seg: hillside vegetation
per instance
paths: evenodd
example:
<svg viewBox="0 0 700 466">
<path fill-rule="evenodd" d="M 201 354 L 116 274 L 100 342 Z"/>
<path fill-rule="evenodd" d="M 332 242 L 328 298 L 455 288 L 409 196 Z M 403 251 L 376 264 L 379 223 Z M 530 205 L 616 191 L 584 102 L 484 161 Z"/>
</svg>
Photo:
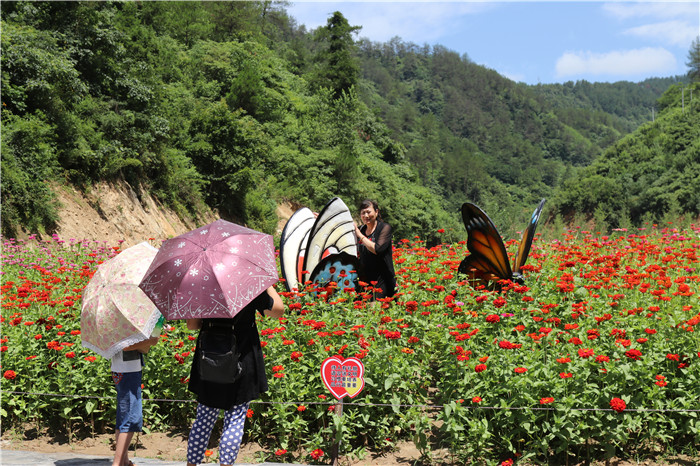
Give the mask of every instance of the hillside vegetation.
<svg viewBox="0 0 700 466">
<path fill-rule="evenodd" d="M 624 227 L 663 220 L 670 221 L 683 216 L 694 218 L 700 213 L 700 103 L 697 98 L 683 102 L 681 85 L 672 85 L 659 101 L 661 110 L 655 121 L 647 123 L 608 149 L 590 166 L 578 171 L 576 176 L 564 183 L 558 195 L 557 201 L 561 213 L 576 212 L 590 214 L 601 229 Z M 686 94 L 700 96 L 700 82 L 685 88 Z"/>
<path fill-rule="evenodd" d="M 336 12 L 326 25 L 312 32 L 296 25 L 279 2 L 9 2 L 2 7 L 2 234 L 12 236 L 20 230 L 52 232 L 58 221 L 55 197 L 47 181 L 57 179 L 88 191 L 96 181 L 124 180 L 136 190 L 142 187 L 184 217 L 197 218 L 210 209 L 229 219 L 272 234 L 276 225 L 275 204 L 284 201 L 319 209 L 333 196 L 341 196 L 352 209 L 365 197 L 378 199 L 384 217 L 395 227 L 398 238 L 418 235 L 433 242 L 440 227 L 448 230 L 441 240 L 465 237 L 457 209 L 467 199 L 481 204 L 504 230 L 523 223 L 539 198 L 554 196 L 560 186 L 566 186 L 559 209 L 589 209 L 589 204 L 569 202 L 579 170 L 641 123 L 660 94 L 665 79 L 605 86 L 586 83 L 545 86 L 519 85 L 440 46 L 419 47 L 395 39 L 383 45 L 357 39 L 359 30 Z M 691 202 L 679 204 L 677 213 L 698 212 Z M 641 216 L 630 207 L 631 220 Z M 673 127 L 668 138 L 684 129 Z"/>
</svg>

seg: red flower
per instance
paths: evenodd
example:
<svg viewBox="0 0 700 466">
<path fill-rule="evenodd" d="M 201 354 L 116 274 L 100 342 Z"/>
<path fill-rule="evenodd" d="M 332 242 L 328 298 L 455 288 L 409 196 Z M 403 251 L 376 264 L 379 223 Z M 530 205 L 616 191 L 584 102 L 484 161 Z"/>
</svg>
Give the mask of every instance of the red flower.
<svg viewBox="0 0 700 466">
<path fill-rule="evenodd" d="M 485 371 L 487 368 L 488 367 L 484 364 L 478 364 L 475 368 L 475 370 L 477 373 Z"/>
<path fill-rule="evenodd" d="M 213 452 L 213 450 L 205 450 L 205 456 L 208 457 L 212 456 Z"/>
<path fill-rule="evenodd" d="M 84 358 L 86 361 L 90 362 L 94 362 L 96 359 L 96 357 L 94 356 L 88 356 Z"/>
<path fill-rule="evenodd" d="M 315 449 L 317 450 L 313 450 L 310 455 L 315 460 L 317 460 L 324 456 L 324 454 L 323 450 L 319 449 Z"/>
<path fill-rule="evenodd" d="M 641 351 L 640 351 L 636 349 L 633 349 L 626 351 L 625 354 L 628 358 L 635 360 L 640 360 L 642 355 Z"/>
<path fill-rule="evenodd" d="M 294 361 L 298 362 L 303 355 L 303 353 L 297 351 L 293 351 L 295 352 L 292 352 L 290 358 Z"/>
<path fill-rule="evenodd" d="M 500 317 L 499 316 L 495 314 L 491 314 L 486 317 L 486 322 L 493 323 L 497 323 L 500 321 Z"/>
<path fill-rule="evenodd" d="M 572 378 L 573 376 L 573 374 L 571 373 L 567 373 L 563 372 L 559 374 L 560 378 L 564 379 L 567 378 Z"/>
<path fill-rule="evenodd" d="M 275 455 L 280 456 L 284 455 L 288 452 L 287 451 L 286 449 L 279 449 L 275 451 Z"/>
<path fill-rule="evenodd" d="M 11 370 L 6 370 L 3 375 L 4 378 L 8 380 L 12 380 L 16 378 L 16 374 L 15 371 Z"/>
<path fill-rule="evenodd" d="M 583 348 L 584 349 L 579 349 L 578 352 L 579 357 L 584 358 L 592 357 L 594 355 L 594 351 L 593 349 Z"/>
<path fill-rule="evenodd" d="M 528 369 L 524 367 L 517 367 L 513 370 L 517 373 L 520 374 L 527 372 Z"/>
<path fill-rule="evenodd" d="M 595 361 L 598 363 L 610 362 L 610 358 L 608 356 L 602 355 L 597 355 Z"/>
<path fill-rule="evenodd" d="M 472 399 L 472 403 L 480 403 L 482 400 L 482 398 L 478 396 L 474 396 Z"/>
<path fill-rule="evenodd" d="M 612 398 L 610 402 L 610 405 L 613 410 L 617 412 L 622 412 L 626 409 L 626 405 L 625 401 L 620 398 Z"/>
<path fill-rule="evenodd" d="M 69 352 L 65 354 L 66 358 L 67 358 L 71 359 L 75 357 L 76 355 L 73 351 Z"/>
<path fill-rule="evenodd" d="M 297 408 L 298 413 L 299 412 L 302 412 L 306 410 L 307 408 L 307 407 L 303 405 L 299 405 Z"/>
<path fill-rule="evenodd" d="M 247 418 L 252 418 L 254 413 L 255 412 L 251 409 L 248 409 L 246 415 Z"/>
<path fill-rule="evenodd" d="M 672 354 L 670 353 L 666 355 L 666 358 L 673 361 L 679 361 L 680 359 L 679 355 L 677 354 Z"/>
<path fill-rule="evenodd" d="M 540 404 L 549 404 L 554 402 L 554 398 L 552 397 L 544 397 L 540 399 Z"/>
</svg>

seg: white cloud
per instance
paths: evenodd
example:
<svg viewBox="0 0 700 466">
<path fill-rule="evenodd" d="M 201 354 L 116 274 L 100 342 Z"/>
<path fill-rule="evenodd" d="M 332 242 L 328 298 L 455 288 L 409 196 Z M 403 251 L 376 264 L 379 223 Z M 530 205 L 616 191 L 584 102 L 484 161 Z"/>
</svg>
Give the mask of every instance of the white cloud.
<svg viewBox="0 0 700 466">
<path fill-rule="evenodd" d="M 499 72 L 501 75 L 515 82 L 526 82 L 526 77 L 523 73 L 519 73 Z"/>
<path fill-rule="evenodd" d="M 684 47 L 690 47 L 692 42 L 700 32 L 693 26 L 687 22 L 678 20 L 669 21 L 639 26 L 625 30 L 623 33 L 627 35 L 631 35 L 654 40 L 659 40 L 669 44 Z"/>
<path fill-rule="evenodd" d="M 661 19 L 680 18 L 694 18 L 698 16 L 699 8 L 697 0 L 688 0 L 684 1 L 666 1 L 644 2 L 631 3 L 625 2 L 607 3 L 603 5 L 603 10 L 617 18 L 624 20 L 631 18 L 636 18 L 651 17 L 657 20 Z"/>
<path fill-rule="evenodd" d="M 673 73 L 676 66 L 676 57 L 664 48 L 656 47 L 622 51 L 614 51 L 602 54 L 590 52 L 567 52 L 558 59 L 555 66 L 556 76 L 560 78 L 573 76 L 590 75 L 599 76 L 603 75 L 627 77 L 642 75 L 664 75 Z"/>
<path fill-rule="evenodd" d="M 295 2 L 288 10 L 299 24 L 305 24 L 309 30 L 325 25 L 334 11 L 341 11 L 350 25 L 362 25 L 357 37 L 365 37 L 376 42 L 385 42 L 398 35 L 405 41 L 414 42 L 420 45 L 437 41 L 452 29 L 457 27 L 457 22 L 465 16 L 479 13 L 499 6 L 490 3 L 456 2 L 432 2 L 428 1 L 412 2 L 390 2 L 386 1 L 374 2 L 315 2 Z M 323 12 L 324 20 L 319 20 L 319 11 Z"/>
</svg>

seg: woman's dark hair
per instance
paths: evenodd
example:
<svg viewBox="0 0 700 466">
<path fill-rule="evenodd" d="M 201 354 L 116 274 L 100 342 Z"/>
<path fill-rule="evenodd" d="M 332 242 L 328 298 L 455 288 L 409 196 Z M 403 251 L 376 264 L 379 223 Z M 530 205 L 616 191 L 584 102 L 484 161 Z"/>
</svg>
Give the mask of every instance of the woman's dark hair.
<svg viewBox="0 0 700 466">
<path fill-rule="evenodd" d="M 373 200 L 367 199 L 365 199 L 360 205 L 360 212 L 365 209 L 369 208 L 371 206 L 374 210 L 378 212 L 377 218 L 381 221 L 381 214 L 379 214 L 379 208 L 377 202 Z"/>
</svg>

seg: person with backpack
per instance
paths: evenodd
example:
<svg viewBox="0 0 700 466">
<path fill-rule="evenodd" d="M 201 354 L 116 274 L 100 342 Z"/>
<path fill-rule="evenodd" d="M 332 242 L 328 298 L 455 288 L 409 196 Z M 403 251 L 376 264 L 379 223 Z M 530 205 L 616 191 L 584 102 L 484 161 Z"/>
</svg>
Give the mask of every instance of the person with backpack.
<svg viewBox="0 0 700 466">
<path fill-rule="evenodd" d="M 187 325 L 189 330 L 199 330 L 190 376 L 188 389 L 197 395 L 198 406 L 195 419 L 189 435 L 187 451 L 188 466 L 193 466 L 203 461 L 212 430 L 221 410 L 225 410 L 223 431 L 219 443 L 219 460 L 222 465 L 232 465 L 237 457 L 243 435 L 246 416 L 250 401 L 257 398 L 268 389 L 262 350 L 257 328 L 255 312 L 274 318 L 282 317 L 284 310 L 282 300 L 274 287 L 269 287 L 232 318 L 200 319 L 187 319 Z"/>
</svg>

